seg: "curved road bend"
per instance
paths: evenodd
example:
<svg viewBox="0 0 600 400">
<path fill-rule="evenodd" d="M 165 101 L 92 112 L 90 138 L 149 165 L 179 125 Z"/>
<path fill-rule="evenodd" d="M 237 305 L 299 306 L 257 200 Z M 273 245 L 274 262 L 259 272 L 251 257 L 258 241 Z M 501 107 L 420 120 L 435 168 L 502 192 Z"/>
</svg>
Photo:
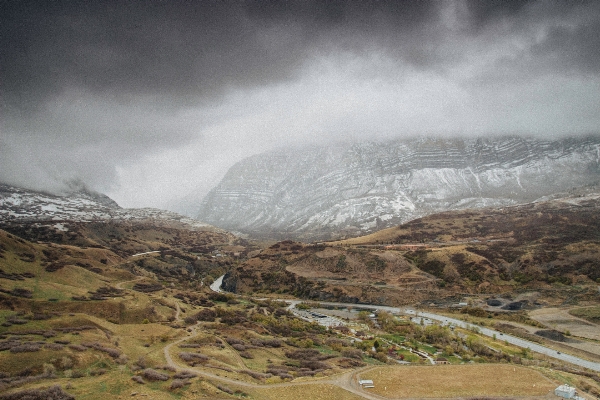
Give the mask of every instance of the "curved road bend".
<svg viewBox="0 0 600 400">
<path fill-rule="evenodd" d="M 412 309 L 386 306 L 363 304 L 344 303 L 332 302 L 319 302 L 319 304 L 332 306 L 382 310 L 392 313 L 400 313 L 416 315 L 438 321 L 445 325 L 455 325 L 467 329 L 471 329 L 476 328 L 480 333 L 490 337 L 496 337 L 509 343 L 523 348 L 527 348 L 534 352 L 542 354 L 566 362 L 596 371 L 600 373 L 600 363 L 586 360 L 580 358 L 569 354 L 560 353 L 555 350 L 549 348 L 517 337 L 502 333 L 496 330 L 483 327 L 465 322 L 457 319 L 428 312 L 416 311 Z M 210 289 L 221 292 L 220 286 L 224 275 L 215 280 Z M 294 304 L 301 301 L 283 299 L 278 300 Z"/>
</svg>

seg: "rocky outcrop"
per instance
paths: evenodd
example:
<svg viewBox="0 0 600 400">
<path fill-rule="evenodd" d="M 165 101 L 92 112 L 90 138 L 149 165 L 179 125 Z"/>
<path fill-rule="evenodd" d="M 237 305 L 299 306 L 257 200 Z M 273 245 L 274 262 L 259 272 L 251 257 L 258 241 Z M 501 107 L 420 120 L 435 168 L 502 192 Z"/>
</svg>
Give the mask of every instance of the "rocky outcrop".
<svg viewBox="0 0 600 400">
<path fill-rule="evenodd" d="M 237 289 L 239 278 L 237 275 L 231 272 L 227 272 L 223 277 L 222 282 L 221 289 L 227 292 L 233 293 L 237 293 Z"/>
<path fill-rule="evenodd" d="M 278 238 L 323 239 L 366 233 L 405 222 L 428 214 L 447 210 L 519 204 L 600 181 L 600 135 L 551 141 L 513 137 L 489 139 L 423 139 L 404 141 L 375 142 L 280 150 L 248 158 L 233 166 L 218 186 L 211 191 L 202 202 L 198 219 L 226 229 Z"/>
</svg>

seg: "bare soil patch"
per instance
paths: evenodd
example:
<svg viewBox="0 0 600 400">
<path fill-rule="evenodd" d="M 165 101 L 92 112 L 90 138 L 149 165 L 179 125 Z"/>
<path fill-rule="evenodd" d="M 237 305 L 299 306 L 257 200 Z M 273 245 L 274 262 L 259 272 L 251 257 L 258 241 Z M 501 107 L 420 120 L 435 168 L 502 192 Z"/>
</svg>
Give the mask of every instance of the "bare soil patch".
<svg viewBox="0 0 600 400">
<path fill-rule="evenodd" d="M 529 313 L 531 318 L 540 322 L 553 329 L 563 332 L 569 331 L 570 335 L 596 340 L 600 340 L 600 326 L 571 315 L 567 309 L 551 308 L 543 308 L 545 309 L 534 310 Z"/>
</svg>

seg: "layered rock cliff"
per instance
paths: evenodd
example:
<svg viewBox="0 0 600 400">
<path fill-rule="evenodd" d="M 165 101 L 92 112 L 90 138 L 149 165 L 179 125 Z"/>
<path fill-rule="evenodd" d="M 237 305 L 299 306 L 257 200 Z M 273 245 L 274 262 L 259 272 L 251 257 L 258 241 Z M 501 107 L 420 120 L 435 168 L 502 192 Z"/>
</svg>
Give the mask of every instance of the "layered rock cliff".
<svg viewBox="0 0 600 400">
<path fill-rule="evenodd" d="M 211 191 L 202 202 L 198 219 L 223 228 L 256 235 L 279 238 L 323 239 L 362 234 L 401 223 L 425 215 L 445 210 L 507 205 L 527 202 L 585 185 L 596 184 L 600 181 L 600 135 L 581 138 L 570 138 L 551 141 L 513 137 L 486 139 L 424 139 L 344 144 L 278 150 L 245 159 L 232 167 L 218 186 Z"/>
</svg>

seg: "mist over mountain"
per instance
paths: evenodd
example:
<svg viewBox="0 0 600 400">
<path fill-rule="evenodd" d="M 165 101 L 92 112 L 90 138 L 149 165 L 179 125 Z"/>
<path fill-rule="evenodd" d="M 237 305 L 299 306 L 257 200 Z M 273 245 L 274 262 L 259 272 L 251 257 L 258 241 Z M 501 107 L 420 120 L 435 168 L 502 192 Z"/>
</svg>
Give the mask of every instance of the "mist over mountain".
<svg viewBox="0 0 600 400">
<path fill-rule="evenodd" d="M 597 184 L 600 180 L 600 136 L 553 140 L 515 137 L 489 138 L 392 140 L 282 149 L 247 158 L 233 166 L 219 184 L 202 201 L 198 219 L 222 228 L 260 236 L 279 238 L 324 239 L 367 233 L 440 211 L 495 206 L 511 205 L 533 201 L 578 187 Z"/>
</svg>

